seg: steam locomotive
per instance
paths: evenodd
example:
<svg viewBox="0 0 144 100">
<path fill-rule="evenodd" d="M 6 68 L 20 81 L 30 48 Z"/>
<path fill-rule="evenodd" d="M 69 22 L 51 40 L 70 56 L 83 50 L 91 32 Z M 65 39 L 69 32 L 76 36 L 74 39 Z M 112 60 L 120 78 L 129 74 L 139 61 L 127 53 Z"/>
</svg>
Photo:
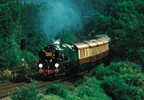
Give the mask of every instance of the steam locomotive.
<svg viewBox="0 0 144 100">
<path fill-rule="evenodd" d="M 39 69 L 39 73 L 43 75 L 43 76 L 52 77 L 52 76 L 55 77 L 63 74 L 64 75 L 68 75 L 68 74 L 84 70 L 86 70 L 95 65 L 98 60 L 105 59 L 108 57 L 109 51 L 109 40 L 108 36 L 104 35 L 98 35 L 97 34 L 96 39 L 87 40 L 79 43 L 67 44 L 68 43 L 63 44 L 57 43 L 50 45 L 41 50 L 40 49 L 39 56 L 39 65 L 38 63 Z M 109 63 L 108 61 L 107 65 Z"/>
</svg>

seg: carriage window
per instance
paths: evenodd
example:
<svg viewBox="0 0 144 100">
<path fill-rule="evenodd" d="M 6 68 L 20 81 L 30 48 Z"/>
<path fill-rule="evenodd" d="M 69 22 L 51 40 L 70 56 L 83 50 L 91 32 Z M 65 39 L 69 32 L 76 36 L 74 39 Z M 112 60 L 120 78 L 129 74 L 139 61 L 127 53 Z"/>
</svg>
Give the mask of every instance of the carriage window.
<svg viewBox="0 0 144 100">
<path fill-rule="evenodd" d="M 97 54 L 101 53 L 99 51 L 99 45 L 97 48 Z"/>
<path fill-rule="evenodd" d="M 97 54 L 97 47 L 93 47 L 92 50 L 92 54 L 93 56 Z"/>
<path fill-rule="evenodd" d="M 80 50 L 80 58 L 84 58 L 85 56 L 85 50 Z"/>
<path fill-rule="evenodd" d="M 85 57 L 88 57 L 89 55 L 89 49 L 85 49 Z"/>
</svg>

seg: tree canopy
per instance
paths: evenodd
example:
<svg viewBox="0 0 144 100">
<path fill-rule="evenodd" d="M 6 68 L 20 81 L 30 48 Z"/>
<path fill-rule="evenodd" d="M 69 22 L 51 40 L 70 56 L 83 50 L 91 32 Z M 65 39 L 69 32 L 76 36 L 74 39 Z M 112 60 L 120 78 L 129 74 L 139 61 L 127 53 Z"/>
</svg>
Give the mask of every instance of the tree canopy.
<svg viewBox="0 0 144 100">
<path fill-rule="evenodd" d="M 108 30 L 108 34 L 111 38 L 111 49 L 113 53 L 113 56 L 118 57 L 119 57 L 125 60 L 128 59 L 141 63 L 144 61 L 143 57 L 144 53 L 144 17 L 143 13 L 138 11 L 138 5 L 143 4 L 143 2 L 138 2 L 135 4 L 134 2 L 130 1 L 125 1 L 121 3 L 119 3 L 112 9 L 110 19 L 111 17 L 111 24 Z"/>
</svg>

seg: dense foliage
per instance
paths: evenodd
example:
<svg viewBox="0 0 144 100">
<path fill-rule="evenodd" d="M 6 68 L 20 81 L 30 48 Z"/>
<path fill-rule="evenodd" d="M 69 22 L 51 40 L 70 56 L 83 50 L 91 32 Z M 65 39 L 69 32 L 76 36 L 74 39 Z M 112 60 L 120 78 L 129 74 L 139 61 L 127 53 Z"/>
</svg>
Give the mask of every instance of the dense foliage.
<svg viewBox="0 0 144 100">
<path fill-rule="evenodd" d="M 20 89 L 21 88 L 17 88 L 18 92 L 18 94 L 14 95 L 16 94 L 12 94 L 11 96 L 11 99 L 16 100 L 39 100 L 43 98 L 44 97 L 37 94 L 39 94 L 39 90 L 36 89 L 36 85 L 37 81 L 35 81 L 31 79 L 30 79 L 32 83 L 33 84 L 28 85 L 28 87 L 24 88 L 24 87 Z"/>
<path fill-rule="evenodd" d="M 106 100 L 111 100 L 111 98 L 106 95 L 100 86 L 101 82 L 100 82 L 94 78 L 90 77 L 92 78 L 85 77 L 85 78 L 81 80 L 76 83 L 75 84 L 76 87 L 64 87 L 63 85 L 63 87 L 60 85 L 54 84 L 50 84 L 45 91 L 45 97 L 46 95 L 47 99 L 54 98 L 61 98 L 61 100 L 65 100 L 63 99 L 70 100 L 93 100 L 91 99 L 97 100 L 101 100 L 99 99 Z M 80 83 L 82 84 L 79 84 Z M 50 96 L 47 96 L 48 95 Z"/>
<path fill-rule="evenodd" d="M 143 9 L 142 5 L 144 5 L 144 3 L 139 1 L 140 2 L 125 1 L 121 3 L 118 3 L 111 11 L 110 17 L 111 19 L 111 24 L 108 30 L 108 34 L 111 38 L 111 40 L 110 45 L 111 43 L 112 56 L 117 57 L 115 58 L 120 58 L 124 60 L 128 59 L 132 61 L 134 61 L 141 64 L 144 64 L 143 61 L 144 63 L 144 36 L 143 32 L 144 24 L 144 13 L 140 11 Z"/>
<path fill-rule="evenodd" d="M 47 88 L 44 93 L 45 95 L 54 94 L 64 98 L 66 98 L 67 94 L 67 92 L 61 85 L 51 84 L 48 86 L 47 87 Z"/>
<path fill-rule="evenodd" d="M 102 87 L 106 94 L 112 98 L 112 99 L 117 100 L 133 100 L 135 99 L 140 100 L 144 99 L 144 91 L 143 93 L 144 85 L 144 75 L 142 70 L 142 66 L 134 63 L 128 62 L 121 62 L 117 63 L 111 63 L 111 65 L 107 67 L 104 67 L 102 64 L 96 68 L 94 69 L 96 70 L 91 71 L 91 76 L 93 76 L 95 77 L 102 82 L 100 86 Z"/>
<path fill-rule="evenodd" d="M 42 6 L 34 3 L 23 3 L 23 4 L 17 0 L 18 1 L 13 1 L 9 2 L 4 0 L 3 1 L 0 5 L 0 16 L 1 14 L 0 21 L 0 44 L 0 69 L 10 68 L 17 67 L 21 66 L 22 52 L 22 50 L 20 50 L 21 39 L 26 39 L 26 50 L 24 51 L 25 57 L 25 62 L 26 60 L 28 64 L 32 62 L 33 61 L 35 61 L 35 63 L 37 63 L 36 61 L 38 53 L 39 50 L 44 46 L 47 44 L 47 40 L 44 35 L 38 27 L 39 22 L 40 20 L 36 18 L 39 17 L 38 14 L 39 11 Z M 39 38 L 40 37 L 42 38 Z"/>
</svg>

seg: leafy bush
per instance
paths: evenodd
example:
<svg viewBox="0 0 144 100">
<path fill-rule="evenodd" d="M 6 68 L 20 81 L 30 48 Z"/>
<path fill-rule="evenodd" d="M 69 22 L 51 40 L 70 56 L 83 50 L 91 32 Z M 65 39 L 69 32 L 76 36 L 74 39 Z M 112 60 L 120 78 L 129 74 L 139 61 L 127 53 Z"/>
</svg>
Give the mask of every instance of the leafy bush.
<svg viewBox="0 0 144 100">
<path fill-rule="evenodd" d="M 135 86 L 139 87 L 144 88 L 143 85 L 144 87 L 144 75 L 142 74 L 138 74 L 132 75 L 134 74 L 130 75 L 129 74 L 127 75 L 123 75 L 119 77 L 122 78 L 126 84 Z"/>
<path fill-rule="evenodd" d="M 85 77 L 84 80 L 86 80 L 82 82 L 79 86 L 75 87 L 70 87 L 64 88 L 60 85 L 54 84 L 49 85 L 45 92 L 46 96 L 47 96 L 48 93 L 49 95 L 47 99 L 49 99 L 53 97 L 54 95 L 54 98 L 58 98 L 58 96 L 59 96 L 67 100 L 101 100 L 99 99 L 106 100 L 111 100 L 111 98 L 110 98 L 106 95 L 105 94 L 100 86 L 101 82 L 100 82 L 94 77 Z"/>
<path fill-rule="evenodd" d="M 108 77 L 109 76 L 116 76 L 120 75 L 120 74 L 113 70 L 109 69 L 109 67 L 104 67 L 102 63 L 101 65 L 97 66 L 95 69 L 90 72 L 91 77 L 92 76 L 95 76 L 98 80 L 102 80 Z"/>
<path fill-rule="evenodd" d="M 110 98 L 105 95 L 101 87 L 100 86 L 101 82 L 96 79 L 95 77 L 84 77 L 84 81 L 83 82 L 82 81 L 79 82 L 82 82 L 78 87 L 73 91 L 71 91 L 77 94 L 74 94 L 83 99 L 87 99 L 87 100 L 91 99 L 98 100 L 100 99 L 105 100 L 110 100 Z M 79 83 L 78 81 L 77 83 Z"/>
<path fill-rule="evenodd" d="M 10 98 L 14 100 L 39 100 L 43 98 L 42 96 L 38 96 L 39 92 L 40 91 L 36 89 L 36 83 L 38 82 L 31 80 L 33 79 L 30 79 L 32 83 L 33 84 L 29 85 L 27 86 L 29 87 L 17 88 L 18 90 L 18 94 L 16 95 L 12 94 Z"/>
<path fill-rule="evenodd" d="M 85 95 L 89 97 L 94 97 L 95 96 L 95 92 L 94 92 L 96 88 L 94 87 L 97 87 L 98 84 L 94 78 L 88 79 L 90 78 L 86 77 L 83 79 L 86 80 L 82 82 L 81 85 L 78 86 L 78 96 L 82 98 L 84 97 L 82 96 L 86 96 Z M 93 81 L 93 79 L 94 79 L 94 80 Z"/>
<path fill-rule="evenodd" d="M 55 84 L 51 84 L 47 86 L 47 88 L 44 93 L 45 95 L 48 94 L 52 94 L 59 95 L 61 97 L 66 98 L 67 94 L 67 91 L 60 85 Z"/>
<path fill-rule="evenodd" d="M 104 67 L 103 64 L 102 64 L 98 66 L 93 70 L 90 72 L 91 77 L 92 76 L 94 76 L 99 80 L 103 80 L 108 78 L 106 77 L 113 76 L 117 76 L 125 74 L 134 74 L 141 73 L 142 71 L 142 66 L 131 62 L 127 62 L 128 61 L 124 62 L 113 62 L 109 65 L 111 66 Z"/>
<path fill-rule="evenodd" d="M 129 62 L 125 61 L 127 62 L 115 62 L 111 63 L 111 64 L 108 68 L 113 70 L 121 74 L 127 74 L 125 73 L 129 74 L 132 74 L 141 73 L 142 67 L 142 66 L 135 63 Z"/>
<path fill-rule="evenodd" d="M 45 95 L 43 99 L 40 100 L 65 100 L 65 99 L 59 96 L 52 94 L 48 95 Z"/>
<path fill-rule="evenodd" d="M 94 96 L 95 93 L 93 89 L 87 86 L 83 85 L 82 85 L 78 87 L 78 96 L 82 98 L 84 97 L 82 96 L 86 96 L 85 95 L 89 97 L 94 97 L 95 95 Z"/>
<path fill-rule="evenodd" d="M 82 79 L 81 79 L 76 82 L 75 82 L 74 86 L 76 87 L 87 81 L 87 80 L 88 79 L 84 78 Z"/>
<path fill-rule="evenodd" d="M 76 92 L 69 92 L 67 97 L 66 100 L 83 100 L 83 99 L 77 96 Z"/>
<path fill-rule="evenodd" d="M 140 100 L 144 99 L 144 94 L 143 90 L 137 87 L 133 86 L 129 86 L 128 84 L 124 83 L 124 80 L 116 77 L 109 77 L 108 79 L 103 81 L 101 85 L 101 86 L 107 94 L 115 100 Z"/>
<path fill-rule="evenodd" d="M 144 75 L 142 73 L 142 66 L 131 62 L 127 62 L 128 61 L 124 62 L 112 62 L 109 67 L 104 67 L 102 64 L 98 66 L 93 70 L 92 70 L 90 74 L 95 77 L 99 80 L 102 80 L 102 82 L 101 86 L 106 93 L 115 100 L 128 100 L 135 99 L 139 100 L 144 99 L 144 92 L 142 91 L 144 83 Z"/>
<path fill-rule="evenodd" d="M 0 80 L 3 80 L 12 78 L 11 71 L 9 70 L 5 70 L 1 72 L 0 73 Z"/>
</svg>

